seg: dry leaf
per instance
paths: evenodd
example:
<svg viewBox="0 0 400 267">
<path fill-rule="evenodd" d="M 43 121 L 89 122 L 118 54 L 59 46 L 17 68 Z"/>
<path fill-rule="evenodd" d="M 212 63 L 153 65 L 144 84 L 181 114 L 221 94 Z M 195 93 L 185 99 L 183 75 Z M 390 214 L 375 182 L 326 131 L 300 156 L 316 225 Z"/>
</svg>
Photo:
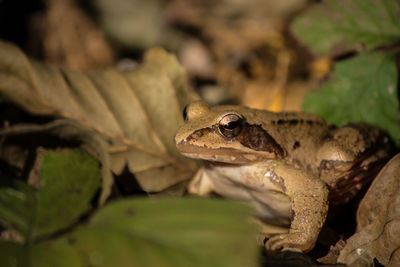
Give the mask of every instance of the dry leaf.
<svg viewBox="0 0 400 267">
<path fill-rule="evenodd" d="M 179 64 L 174 56 L 167 53 L 161 49 L 154 49 L 147 53 L 143 65 L 136 70 L 128 72 L 118 72 L 114 70 L 101 70 L 89 72 L 81 72 L 73 70 L 65 70 L 49 65 L 30 60 L 15 46 L 8 43 L 0 42 L 0 93 L 8 99 L 14 102 L 33 114 L 46 115 L 70 119 L 100 134 L 107 146 L 107 150 L 110 155 L 111 169 L 115 174 L 120 174 L 126 165 L 135 175 L 144 190 L 153 192 L 163 190 L 170 186 L 190 178 L 197 168 L 194 162 L 181 156 L 176 149 L 173 140 L 175 132 L 182 120 L 181 112 L 184 106 L 192 101 L 193 97 L 188 95 L 185 86 L 185 75 L 184 70 Z"/>
<path fill-rule="evenodd" d="M 360 204 L 357 214 L 357 232 L 347 240 L 347 244 L 341 252 L 338 261 L 349 265 L 355 262 L 371 262 L 375 258 L 385 266 L 400 266 L 400 154 L 398 154 L 383 168 L 373 182 L 366 195 Z"/>
<path fill-rule="evenodd" d="M 40 51 L 46 60 L 59 66 L 86 70 L 95 68 L 111 66 L 115 60 L 115 56 L 102 31 L 87 14 L 80 9 L 76 0 L 45 0 L 46 9 L 45 12 L 35 15 L 34 19 L 31 24 L 32 32 L 32 36 L 30 41 L 34 47 L 38 47 L 44 51 Z"/>
<path fill-rule="evenodd" d="M 341 251 L 345 245 L 347 243 L 343 240 L 341 238 L 335 245 L 331 245 L 329 250 L 327 254 L 326 255 L 322 257 L 317 259 L 318 262 L 322 264 L 336 264 L 338 258 Z"/>
</svg>

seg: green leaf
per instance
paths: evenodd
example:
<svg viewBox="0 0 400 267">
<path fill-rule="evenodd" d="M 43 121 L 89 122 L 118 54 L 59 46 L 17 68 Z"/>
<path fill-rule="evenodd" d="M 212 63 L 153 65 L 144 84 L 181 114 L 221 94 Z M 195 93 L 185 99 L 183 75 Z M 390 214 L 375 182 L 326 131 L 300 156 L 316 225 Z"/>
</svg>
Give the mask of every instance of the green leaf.
<svg viewBox="0 0 400 267">
<path fill-rule="evenodd" d="M 4 267 L 17 267 L 27 266 L 27 258 L 25 254 L 24 247 L 25 246 L 16 243 L 8 242 L 0 242 L 0 256 L 2 263 Z"/>
<path fill-rule="evenodd" d="M 74 250 L 69 247 L 65 242 L 60 242 L 56 245 L 50 245 L 45 243 L 29 246 L 19 244 L 10 242 L 0 242 L 0 255 L 2 267 L 23 267 L 27 266 L 32 267 L 55 267 L 53 266 L 62 267 L 78 267 L 83 266 L 79 257 Z"/>
<path fill-rule="evenodd" d="M 79 150 L 69 149 L 58 151 L 47 151 L 38 157 L 41 159 L 35 163 L 40 167 L 40 174 L 39 178 L 40 182 L 38 191 L 35 193 L 33 188 L 23 183 L 16 183 L 14 188 L 5 186 L 0 187 L 0 220 L 7 228 L 11 228 L 17 230 L 26 238 L 28 242 L 36 239 L 39 237 L 53 233 L 70 225 L 82 214 L 90 209 L 90 202 L 100 185 L 100 180 L 101 176 L 98 163 L 91 157 L 85 153 Z"/>
<path fill-rule="evenodd" d="M 381 45 L 400 41 L 400 1 L 394 0 L 382 0 L 378 1 L 374 0 L 326 0 L 321 3 L 313 5 L 309 10 L 295 19 L 292 28 L 297 37 L 309 47 L 317 54 L 323 54 L 330 53 L 339 54 L 343 51 L 363 48 L 370 49 Z"/>
<path fill-rule="evenodd" d="M 398 111 L 399 105 L 396 92 L 397 78 L 395 62 L 393 55 L 375 52 L 377 53 L 365 53 L 351 59 L 337 63 L 329 81 L 323 85 L 320 90 L 309 94 L 306 98 L 303 107 L 305 111 L 315 113 L 321 116 L 329 122 L 334 124 L 341 125 L 351 121 L 358 121 L 365 122 L 379 126 L 384 129 L 398 142 L 400 139 L 400 131 Z"/>
<path fill-rule="evenodd" d="M 42 251 L 36 246 L 36 258 L 30 258 L 31 263 L 35 266 L 40 266 L 44 258 L 38 257 L 50 248 L 60 255 L 71 254 L 72 259 L 79 254 L 81 264 L 85 266 L 133 266 L 137 267 L 146 266 L 225 266 L 229 267 L 242 266 L 257 266 L 257 249 L 254 229 L 249 217 L 251 208 L 242 204 L 222 200 L 202 199 L 176 199 L 172 198 L 147 199 L 128 199 L 115 202 L 107 205 L 94 215 L 88 224 L 80 227 L 73 232 L 57 240 L 40 244 Z M 63 262 L 66 257 L 60 257 L 58 261 Z M 2 250 L 0 245 L 0 257 L 3 258 Z M 59 266 L 55 260 L 52 266 Z"/>
<path fill-rule="evenodd" d="M 24 236 L 28 236 L 29 234 L 32 223 L 33 223 L 34 213 L 33 207 L 36 205 L 35 200 L 35 194 L 34 189 L 30 186 L 22 182 L 18 181 L 13 181 L 11 185 L 5 183 L 10 182 L 10 178 L 2 176 L 1 181 L 2 183 L 0 187 L 0 223 L 5 227 L 9 229 L 14 229 L 18 230 L 20 234 Z"/>
</svg>

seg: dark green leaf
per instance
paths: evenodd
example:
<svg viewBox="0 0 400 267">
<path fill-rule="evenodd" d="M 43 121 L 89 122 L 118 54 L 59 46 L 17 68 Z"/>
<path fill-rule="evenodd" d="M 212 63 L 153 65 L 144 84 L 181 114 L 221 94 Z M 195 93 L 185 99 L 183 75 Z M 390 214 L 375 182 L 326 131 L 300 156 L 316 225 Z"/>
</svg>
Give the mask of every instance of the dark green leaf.
<svg viewBox="0 0 400 267">
<path fill-rule="evenodd" d="M 352 121 L 360 121 L 365 122 L 379 126 L 387 131 L 395 140 L 400 141 L 400 131 L 398 111 L 399 105 L 396 92 L 397 78 L 395 60 L 393 56 L 389 54 L 377 53 L 366 53 L 345 61 L 335 64 L 335 69 L 329 81 L 321 87 L 319 91 L 311 93 L 306 97 L 303 110 L 315 113 L 321 116 L 329 122 L 339 125 Z"/>
<path fill-rule="evenodd" d="M 16 243 L 8 242 L 0 242 L 0 256 L 2 264 L 2 266 L 7 267 L 17 267 L 27 266 L 27 262 L 28 262 L 25 252 L 25 250 L 24 246 Z"/>
<path fill-rule="evenodd" d="M 61 262 L 65 260 L 65 255 L 71 255 L 71 259 L 79 255 L 81 264 L 85 266 L 133 266 L 137 267 L 146 266 L 227 266 L 231 267 L 240 266 L 257 266 L 257 251 L 255 232 L 249 218 L 251 208 L 242 204 L 219 200 L 201 199 L 161 199 L 132 199 L 115 202 L 107 205 L 96 214 L 86 226 L 82 226 L 75 231 L 57 240 L 43 243 L 35 246 L 35 255 L 31 254 L 30 260 L 33 266 L 50 266 L 41 264 L 45 259 L 42 255 L 50 248 L 61 257 L 57 260 Z M 56 258 L 52 257 L 53 266 L 59 266 Z M 9 251 L 16 248 L 8 248 Z"/>
<path fill-rule="evenodd" d="M 34 213 L 34 208 L 36 204 L 35 194 L 34 189 L 30 186 L 22 182 L 18 181 L 13 182 L 11 187 L 4 184 L 6 177 L 1 177 L 3 183 L 0 187 L 0 221 L 3 226 L 9 229 L 14 229 L 18 230 L 20 234 L 24 236 L 28 236 L 33 223 Z"/>
<path fill-rule="evenodd" d="M 99 266 L 109 266 L 113 264 L 120 266 L 203 266 L 211 264 L 215 266 L 255 266 L 255 233 L 249 223 L 249 207 L 243 206 L 226 201 L 193 199 L 161 199 L 157 200 L 138 199 L 120 201 L 107 206 L 96 214 L 87 227 L 83 227 L 69 237 L 75 241 L 74 246 L 82 253 L 89 255 L 96 251 L 104 264 Z"/>
<path fill-rule="evenodd" d="M 56 244 L 41 244 L 29 246 L 8 242 L 0 242 L 0 250 L 1 266 L 4 267 L 56 267 L 77 267 L 84 266 L 75 251 L 68 246 L 65 242 L 59 242 Z"/>
<path fill-rule="evenodd" d="M 325 54 L 330 52 L 336 54 L 344 50 L 355 49 L 360 49 L 365 46 L 368 49 L 384 44 L 392 43 L 400 40 L 400 1 L 392 0 L 382 0 L 378 1 L 374 0 L 326 0 L 321 3 L 313 5 L 307 12 L 296 18 L 292 27 L 297 37 L 309 47 L 314 52 L 318 54 Z"/>
<path fill-rule="evenodd" d="M 68 226 L 76 220 L 80 215 L 89 210 L 91 199 L 100 186 L 100 172 L 98 163 L 91 157 L 85 153 L 78 150 L 67 149 L 60 151 L 48 151 L 39 156 L 41 163 L 39 180 L 40 180 L 37 192 L 29 186 L 19 182 L 15 188 L 4 186 L 0 188 L 0 216 L 1 220 L 6 227 L 18 230 L 28 241 L 33 240 L 39 237 L 53 233 Z"/>
</svg>

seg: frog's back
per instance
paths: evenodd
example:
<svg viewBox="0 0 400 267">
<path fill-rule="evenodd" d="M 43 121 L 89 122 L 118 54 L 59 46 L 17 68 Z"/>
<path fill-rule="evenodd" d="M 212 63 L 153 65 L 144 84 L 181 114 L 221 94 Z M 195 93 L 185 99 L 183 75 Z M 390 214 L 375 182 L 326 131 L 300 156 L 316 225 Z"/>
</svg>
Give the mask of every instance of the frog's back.
<svg viewBox="0 0 400 267">
<path fill-rule="evenodd" d="M 265 111 L 266 112 L 259 112 L 257 120 L 261 122 L 262 127 L 281 147 L 284 152 L 285 150 L 285 159 L 294 165 L 306 169 L 315 173 L 318 171 L 317 154 L 322 143 L 329 137 L 330 133 L 335 127 L 326 123 L 323 119 L 313 114 L 297 112 L 285 112 L 277 113 Z M 249 116 L 248 121 L 252 123 L 252 116 Z"/>
<path fill-rule="evenodd" d="M 393 154 L 393 146 L 387 134 L 377 127 L 363 123 L 350 123 L 341 127 L 337 127 L 328 124 L 322 119 L 315 115 L 303 113 L 274 113 L 266 112 L 262 127 L 282 148 L 285 152 L 285 160 L 295 167 L 302 168 L 315 174 L 328 185 L 330 192 L 329 200 L 333 204 L 339 205 L 349 201 L 370 181 L 374 178 L 377 173 Z"/>
</svg>

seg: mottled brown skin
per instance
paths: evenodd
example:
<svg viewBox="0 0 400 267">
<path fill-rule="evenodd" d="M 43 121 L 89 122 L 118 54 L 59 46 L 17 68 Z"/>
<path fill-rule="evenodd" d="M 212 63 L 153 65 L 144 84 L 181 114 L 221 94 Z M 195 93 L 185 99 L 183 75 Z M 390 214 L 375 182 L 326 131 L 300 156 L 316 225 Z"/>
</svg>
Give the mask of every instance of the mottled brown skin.
<svg viewBox="0 0 400 267">
<path fill-rule="evenodd" d="M 186 122 L 178 131 L 175 137 L 176 146 L 181 153 L 189 157 L 203 159 L 211 163 L 194 180 L 189 188 L 192 193 L 204 195 L 213 191 L 227 197 L 246 200 L 254 205 L 257 216 L 263 223 L 290 227 L 287 232 L 274 235 L 266 242 L 267 250 L 294 249 L 308 251 L 313 247 L 326 217 L 329 201 L 333 204 L 341 204 L 351 199 L 374 174 L 372 173 L 380 168 L 389 156 L 389 143 L 387 138 L 379 129 L 363 124 L 350 124 L 341 128 L 336 128 L 327 124 L 320 118 L 312 114 L 298 113 L 276 113 L 237 106 L 219 106 L 211 107 L 199 100 L 186 108 Z"/>
</svg>

